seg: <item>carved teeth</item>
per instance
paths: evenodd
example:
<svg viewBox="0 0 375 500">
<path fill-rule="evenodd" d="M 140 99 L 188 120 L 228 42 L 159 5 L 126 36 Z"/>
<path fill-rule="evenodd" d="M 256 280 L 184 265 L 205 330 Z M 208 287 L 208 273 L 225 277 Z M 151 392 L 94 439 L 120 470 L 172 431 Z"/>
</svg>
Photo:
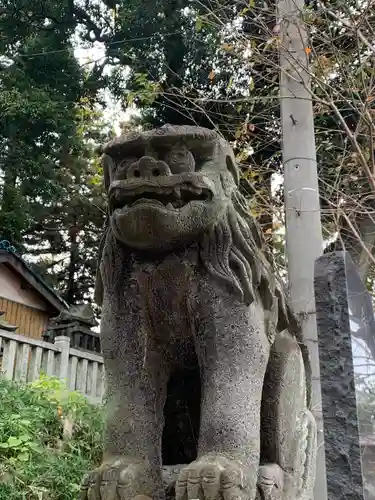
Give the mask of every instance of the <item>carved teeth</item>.
<svg viewBox="0 0 375 500">
<path fill-rule="evenodd" d="M 110 198 L 109 207 L 111 212 L 118 208 L 123 208 L 135 204 L 141 199 L 146 203 L 151 203 L 155 197 L 154 203 L 158 201 L 169 209 L 180 209 L 188 203 L 195 200 L 212 199 L 212 193 L 209 189 L 201 185 L 197 185 L 187 182 L 187 183 L 168 187 L 159 185 L 139 186 L 133 191 L 122 192 L 121 190 L 116 190 Z"/>
</svg>

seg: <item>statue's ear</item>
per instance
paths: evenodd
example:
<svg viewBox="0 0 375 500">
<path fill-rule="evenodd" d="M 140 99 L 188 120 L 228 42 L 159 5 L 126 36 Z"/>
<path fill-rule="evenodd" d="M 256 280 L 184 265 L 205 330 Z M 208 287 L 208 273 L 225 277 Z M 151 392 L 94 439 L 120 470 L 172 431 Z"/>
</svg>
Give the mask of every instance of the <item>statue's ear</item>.
<svg viewBox="0 0 375 500">
<path fill-rule="evenodd" d="M 234 156 L 232 155 L 227 154 L 226 157 L 226 163 L 228 171 L 231 173 L 237 186 L 239 186 L 240 180 L 240 175 L 239 170 L 236 164 Z"/>
<path fill-rule="evenodd" d="M 111 172 L 113 168 L 113 162 L 112 158 L 108 155 L 107 154 L 103 154 L 101 160 L 101 164 L 103 169 L 104 183 L 105 188 L 106 192 L 108 192 L 111 180 Z"/>
</svg>

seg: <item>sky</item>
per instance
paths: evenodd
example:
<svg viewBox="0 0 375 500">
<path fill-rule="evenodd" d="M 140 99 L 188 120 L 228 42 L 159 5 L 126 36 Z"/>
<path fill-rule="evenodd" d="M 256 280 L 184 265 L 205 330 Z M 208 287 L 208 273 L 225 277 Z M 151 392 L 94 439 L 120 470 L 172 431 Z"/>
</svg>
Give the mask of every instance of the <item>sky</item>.
<svg viewBox="0 0 375 500">
<path fill-rule="evenodd" d="M 120 123 L 129 120 L 131 112 L 124 112 L 121 108 L 120 102 L 115 100 L 108 91 L 103 93 L 106 103 L 106 107 L 104 110 L 104 118 L 113 124 L 116 134 L 120 135 Z M 105 53 L 105 49 L 103 44 L 95 42 L 94 46 L 90 48 L 84 48 L 80 46 L 77 46 L 74 51 L 76 57 L 81 64 L 87 64 L 91 61 L 95 62 L 104 58 Z M 110 72 L 110 69 L 106 70 Z"/>
</svg>

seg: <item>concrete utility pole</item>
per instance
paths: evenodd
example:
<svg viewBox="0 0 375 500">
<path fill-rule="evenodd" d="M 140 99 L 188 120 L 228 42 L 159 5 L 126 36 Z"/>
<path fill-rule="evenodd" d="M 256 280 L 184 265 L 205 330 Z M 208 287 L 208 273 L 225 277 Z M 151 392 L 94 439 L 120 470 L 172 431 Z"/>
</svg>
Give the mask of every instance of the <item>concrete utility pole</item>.
<svg viewBox="0 0 375 500">
<path fill-rule="evenodd" d="M 314 262 L 323 252 L 323 243 L 321 225 L 312 102 L 310 90 L 310 79 L 307 71 L 309 54 L 308 38 L 302 17 L 304 6 L 304 0 L 278 0 L 278 17 L 280 25 L 280 99 L 283 148 L 284 186 L 286 226 L 286 246 L 288 265 L 289 287 L 293 310 L 301 320 L 304 338 L 310 353 L 312 368 L 312 410 L 318 424 L 318 447 L 316 483 L 314 493 L 315 500 L 327 500 L 327 495 L 321 397 L 320 375 L 314 290 Z"/>
</svg>

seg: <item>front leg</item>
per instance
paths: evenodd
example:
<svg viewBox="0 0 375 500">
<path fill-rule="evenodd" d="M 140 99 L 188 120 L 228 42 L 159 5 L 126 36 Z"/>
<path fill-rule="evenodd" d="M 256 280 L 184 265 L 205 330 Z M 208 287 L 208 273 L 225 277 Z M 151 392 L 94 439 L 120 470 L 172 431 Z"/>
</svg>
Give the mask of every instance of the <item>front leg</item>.
<svg viewBox="0 0 375 500">
<path fill-rule="evenodd" d="M 163 424 L 163 411 L 166 395 L 166 389 L 169 371 L 165 356 L 162 350 L 154 346 L 155 342 L 143 321 L 141 315 L 135 314 L 129 297 L 126 317 L 111 311 L 109 305 L 104 305 L 101 329 L 102 347 L 105 364 L 108 398 L 106 419 L 103 463 L 99 469 L 88 475 L 83 485 L 82 496 L 83 500 L 132 500 L 137 496 L 150 497 L 154 500 L 163 500 L 164 496 L 161 461 L 161 443 Z"/>
<path fill-rule="evenodd" d="M 261 304 L 255 303 L 248 307 L 229 296 L 220 297 L 211 292 L 212 302 L 205 301 L 196 338 L 196 347 L 200 363 L 202 379 L 202 393 L 201 416 L 198 459 L 181 473 L 177 486 L 178 499 L 192 499 L 205 498 L 211 500 L 219 499 L 223 496 L 225 500 L 239 499 L 254 500 L 259 466 L 260 442 L 260 412 L 263 382 L 269 351 L 269 345 L 264 326 L 264 311 Z"/>
</svg>

